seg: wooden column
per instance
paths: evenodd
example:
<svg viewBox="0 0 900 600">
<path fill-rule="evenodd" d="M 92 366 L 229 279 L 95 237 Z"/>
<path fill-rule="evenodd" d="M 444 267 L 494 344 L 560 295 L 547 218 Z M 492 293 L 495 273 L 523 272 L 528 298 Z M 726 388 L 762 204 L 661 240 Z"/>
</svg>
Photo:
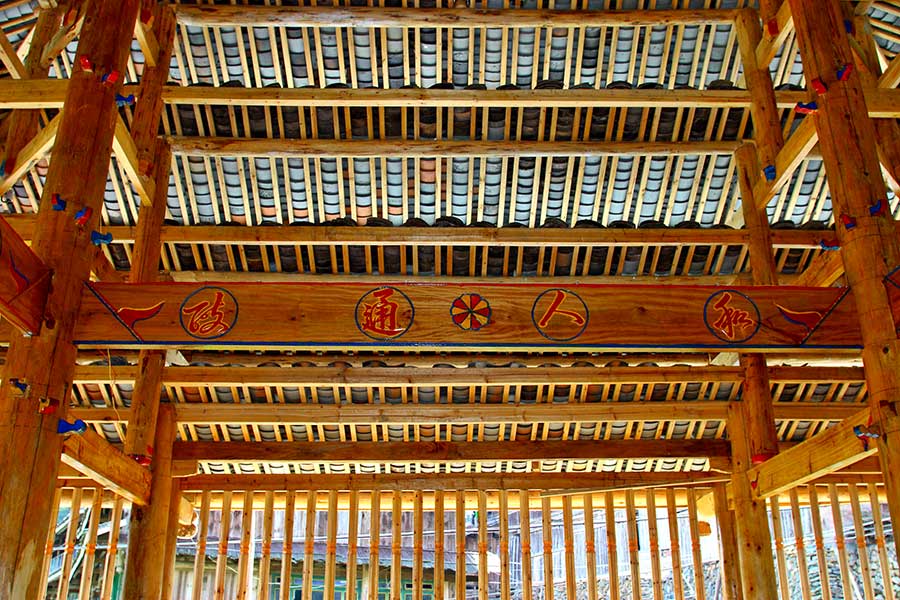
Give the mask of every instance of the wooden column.
<svg viewBox="0 0 900 600">
<path fill-rule="evenodd" d="M 817 97 L 819 109 L 815 115 L 820 147 L 831 193 L 847 281 L 854 292 L 864 346 L 863 355 L 873 427 L 882 436 L 876 440 L 887 492 L 888 502 L 895 531 L 900 527 L 900 420 L 897 413 L 900 396 L 900 350 L 885 281 L 886 275 L 900 264 L 900 245 L 890 213 L 874 214 L 869 210 L 881 199 L 886 205 L 885 186 L 879 163 L 874 123 L 868 116 L 859 73 L 854 71 L 846 81 L 838 81 L 837 68 L 854 61 L 838 0 L 790 0 L 806 81 L 820 79 L 829 89 Z M 900 549 L 900 538 L 894 541 Z"/>
<path fill-rule="evenodd" d="M 168 404 L 160 406 L 154 443 L 156 448 L 153 459 L 150 503 L 144 507 L 133 507 L 130 523 L 128 556 L 122 597 L 126 600 L 158 600 L 161 596 L 167 554 L 166 550 L 169 527 L 169 519 L 174 483 L 172 476 L 172 445 L 175 439 L 176 427 L 174 408 Z M 177 530 L 177 518 L 172 530 Z"/>
<path fill-rule="evenodd" d="M 55 144 L 54 157 L 47 176 L 32 246 L 36 254 L 53 272 L 52 289 L 48 297 L 44 327 L 38 337 L 12 337 L 4 371 L 4 381 L 16 377 L 28 385 L 24 393 L 9 385 L 0 386 L 0 598 L 37 598 L 41 567 L 58 469 L 62 437 L 57 432 L 57 421 L 65 415 L 77 353 L 70 340 L 80 305 L 83 282 L 88 278 L 94 250 L 90 240 L 92 230 L 97 228 L 108 172 L 116 114 L 115 95 L 119 85 L 103 85 L 101 75 L 113 71 L 124 72 L 138 8 L 138 0 L 93 0 L 83 27 L 76 57 L 87 56 L 97 68 L 90 74 L 76 67 L 66 91 L 65 107 Z M 57 415 L 40 415 L 37 408 L 42 397 L 60 402 Z M 50 211 L 51 195 L 57 193 L 70 203 L 67 211 Z M 89 207 L 94 214 L 82 228 L 75 223 L 74 213 L 82 207 Z"/>
<path fill-rule="evenodd" d="M 726 488 L 724 484 L 719 484 L 713 489 L 716 517 L 718 524 L 720 543 L 720 554 L 723 579 L 722 589 L 725 600 L 739 600 L 743 599 L 742 590 L 742 581 L 740 567 L 740 555 L 737 540 L 737 529 L 734 511 L 729 507 Z"/>
</svg>

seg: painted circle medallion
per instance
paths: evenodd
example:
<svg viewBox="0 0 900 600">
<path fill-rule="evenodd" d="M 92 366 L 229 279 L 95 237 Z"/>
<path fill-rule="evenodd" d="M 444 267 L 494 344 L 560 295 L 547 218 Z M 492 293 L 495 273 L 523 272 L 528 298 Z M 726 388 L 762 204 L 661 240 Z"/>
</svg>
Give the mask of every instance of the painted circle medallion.
<svg viewBox="0 0 900 600">
<path fill-rule="evenodd" d="M 356 325 L 363 334 L 372 339 L 379 340 L 389 340 L 398 338 L 408 331 L 414 321 L 414 307 L 408 296 L 399 289 L 389 286 L 374 288 L 362 296 L 356 305 L 355 316 Z"/>
<path fill-rule="evenodd" d="M 532 322 L 541 335 L 550 340 L 560 342 L 570 341 L 580 336 L 585 330 L 589 322 L 589 310 L 586 304 L 578 294 L 570 290 L 561 288 L 545 290 L 536 299 L 532 308 Z"/>
<path fill-rule="evenodd" d="M 238 302 L 230 291 L 220 287 L 210 286 L 204 286 L 189 294 L 182 303 L 179 311 L 180 323 L 185 332 L 192 337 L 206 340 L 219 338 L 230 332 L 236 324 L 238 316 Z"/>
<path fill-rule="evenodd" d="M 491 313 L 491 308 L 488 300 L 476 293 L 467 293 L 461 295 L 452 302 L 450 310 L 451 319 L 460 329 L 474 331 L 480 330 L 490 323 Z"/>
<path fill-rule="evenodd" d="M 746 295 L 736 290 L 719 290 L 711 295 L 707 300 L 704 306 L 704 321 L 709 331 L 719 340 L 729 343 L 738 344 L 746 342 L 756 335 L 760 327 L 761 319 L 759 310 L 755 303 Z"/>
</svg>

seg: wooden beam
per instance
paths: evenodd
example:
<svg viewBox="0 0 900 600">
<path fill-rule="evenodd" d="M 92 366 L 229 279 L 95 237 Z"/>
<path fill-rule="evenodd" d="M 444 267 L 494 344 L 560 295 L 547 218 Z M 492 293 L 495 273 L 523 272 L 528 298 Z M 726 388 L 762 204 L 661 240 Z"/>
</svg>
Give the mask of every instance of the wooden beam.
<svg viewBox="0 0 900 600">
<path fill-rule="evenodd" d="M 146 61 L 146 66 L 151 67 L 156 67 L 159 55 L 159 43 L 152 27 L 144 23 L 139 18 L 135 24 L 135 31 L 134 29 L 135 38 L 138 42 Z"/>
<path fill-rule="evenodd" d="M 275 404 L 183 403 L 175 404 L 176 419 L 179 424 L 201 424 L 220 423 L 250 425 L 287 425 L 291 424 L 332 425 L 452 424 L 578 422 L 654 422 L 678 420 L 727 420 L 727 402 L 713 401 L 671 402 L 640 401 L 636 402 L 569 403 L 545 403 L 530 405 L 492 405 L 486 404 L 460 406 L 445 404 L 416 404 L 414 412 L 408 405 L 379 404 L 375 405 Z M 778 421 L 839 422 L 858 411 L 861 405 L 836 402 L 779 402 L 774 405 L 774 417 Z M 126 422 L 132 413 L 129 409 L 72 407 L 69 414 L 90 423 L 111 423 Z"/>
<path fill-rule="evenodd" d="M 309 7 L 256 6 L 252 7 L 224 6 L 197 6 L 177 5 L 175 10 L 178 21 L 183 24 L 201 27 L 249 27 L 262 25 L 278 27 L 347 27 L 351 22 L 354 27 L 379 28 L 385 27 L 422 28 L 444 27 L 537 28 L 565 28 L 704 24 L 730 24 L 736 15 L 734 10 L 633 10 L 629 11 L 583 10 L 562 10 L 450 8 L 396 8 L 386 12 L 378 8 L 358 6 L 332 7 L 321 6 Z"/>
<path fill-rule="evenodd" d="M 769 29 L 768 18 L 763 18 L 764 33 L 755 50 L 756 63 L 767 68 L 775 57 L 779 49 L 783 46 L 793 29 L 793 18 L 791 11 L 789 2 L 783 1 L 774 16 L 774 21 L 777 31 L 773 34 Z"/>
<path fill-rule="evenodd" d="M 14 159 L 13 164 L 0 174 L 0 194 L 7 193 L 32 167 L 34 162 L 38 161 L 49 153 L 55 142 L 62 116 L 61 112 L 55 117 L 26 144 L 20 150 Z"/>
<path fill-rule="evenodd" d="M 89 429 L 80 435 L 70 435 L 63 441 L 62 456 L 62 463 L 74 469 L 105 488 L 109 489 L 129 501 L 139 505 L 145 505 L 149 501 L 151 480 L 150 473 L 120 451 L 115 448 L 93 430 Z"/>
<path fill-rule="evenodd" d="M 132 136 L 121 116 L 118 116 L 115 128 L 115 135 L 113 143 L 113 150 L 133 187 L 140 197 L 142 206 L 150 206 L 156 193 L 154 180 L 145 173 L 141 173 L 138 154 L 138 149 Z"/>
<path fill-rule="evenodd" d="M 774 164 L 777 175 L 773 181 L 767 181 L 760 176 L 754 188 L 754 198 L 760 208 L 764 208 L 775 195 L 790 181 L 796 170 L 816 145 L 817 141 L 817 135 L 814 115 L 807 115 L 777 154 Z"/>
<path fill-rule="evenodd" d="M 24 334 L 29 335 L 37 334 L 41 330 L 50 282 L 50 270 L 4 219 L 0 216 L 0 271 L 7 275 L 0 277 L 0 314 Z"/>
<path fill-rule="evenodd" d="M 45 89 L 66 102 L 55 143 L 56 154 L 44 182 L 41 205 L 49 209 L 53 193 L 71 202 L 67 211 L 41 210 L 31 248 L 54 273 L 46 308 L 52 320 L 34 337 L 13 336 L 3 369 L 6 379 L 17 378 L 28 384 L 23 393 L 9 385 L 0 388 L 0 598 L 38 598 L 40 579 L 63 440 L 57 432 L 58 421 L 65 416 L 77 351 L 71 343 L 73 326 L 80 309 L 81 288 L 88 278 L 94 253 L 89 234 L 102 215 L 102 200 L 109 173 L 109 159 L 116 111 L 115 94 L 119 89 L 101 82 L 100 73 L 89 74 L 77 69 L 61 86 L 42 81 L 22 80 L 15 83 Z M 93 0 L 80 37 L 76 58 L 85 55 L 106 69 L 124 73 L 138 4 L 137 0 Z M 90 207 L 94 215 L 83 228 L 74 226 L 73 213 L 83 207 Z M 55 400 L 58 404 L 56 415 L 44 415 L 37 412 L 42 399 Z"/>
<path fill-rule="evenodd" d="M 478 473 L 467 474 L 379 475 L 197 475 L 183 480 L 182 491 L 196 491 L 211 490 L 220 491 L 252 489 L 256 491 L 307 490 L 366 491 L 376 489 L 384 491 L 501 490 L 573 490 L 614 488 L 621 489 L 650 482 L 666 485 L 674 481 L 684 481 L 690 476 L 709 477 L 709 472 L 628 472 L 500 474 Z"/>
<path fill-rule="evenodd" d="M 181 155 L 211 157 L 228 157 L 309 158 L 332 157 L 374 158 L 437 157 L 445 158 L 485 156 L 500 157 L 612 156 L 648 156 L 655 155 L 680 156 L 732 154 L 741 144 L 733 141 L 667 142 L 579 141 L 526 141 L 518 140 L 496 141 L 481 140 L 465 141 L 441 140 L 338 140 L 235 138 L 224 137 L 170 136 L 167 139 L 174 154 Z"/>
<path fill-rule="evenodd" d="M 799 286 L 817 286 L 828 287 L 833 285 L 839 281 L 844 273 L 844 267 L 841 255 L 839 251 L 829 251 L 818 255 L 793 283 Z"/>
<path fill-rule="evenodd" d="M 237 461 L 274 462 L 280 461 L 325 463 L 338 462 L 371 463 L 458 462 L 478 461 L 594 459 L 607 458 L 708 458 L 727 459 L 729 455 L 729 443 L 721 440 L 592 440 L 586 441 L 495 442 L 358 442 L 353 444 L 320 442 L 175 442 L 173 452 L 174 460 L 193 460 L 219 462 Z"/>
<path fill-rule="evenodd" d="M 428 349 L 577 349 L 589 351 L 662 348 L 706 352 L 715 349 L 741 349 L 745 351 L 801 351 L 827 348 L 852 350 L 860 346 L 854 295 L 841 288 L 745 287 L 721 288 L 690 286 L 599 285 L 572 283 L 564 288 L 546 283 L 443 280 L 439 283 L 413 283 L 378 279 L 334 283 L 258 284 L 155 283 L 151 284 L 92 283 L 85 287 L 74 343 L 79 347 L 172 348 L 197 346 L 208 348 L 381 348 L 420 350 Z M 324 297 L 330 309 L 322 311 Z"/>
<path fill-rule="evenodd" d="M 0 61 L 6 68 L 12 78 L 17 79 L 28 78 L 27 70 L 4 32 L 0 37 Z"/>
<path fill-rule="evenodd" d="M 895 57 L 888 65 L 887 69 L 882 73 L 878 80 L 878 87 L 885 88 L 896 88 L 900 83 L 900 61 Z"/>
<path fill-rule="evenodd" d="M 836 472 L 865 458 L 876 455 L 878 447 L 874 443 L 866 445 L 854 434 L 854 427 L 867 425 L 870 417 L 870 409 L 863 409 L 834 427 L 786 450 L 758 466 L 751 468 L 747 474 L 750 480 L 757 483 L 754 490 L 755 497 L 763 499 L 783 492 L 793 487 L 798 486 Z"/>
</svg>

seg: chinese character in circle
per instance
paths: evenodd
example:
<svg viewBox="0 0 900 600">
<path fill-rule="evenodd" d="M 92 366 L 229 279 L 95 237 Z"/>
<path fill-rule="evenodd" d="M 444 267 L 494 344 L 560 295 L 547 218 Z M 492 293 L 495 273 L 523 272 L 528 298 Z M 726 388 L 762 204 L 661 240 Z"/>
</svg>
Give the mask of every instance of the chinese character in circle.
<svg viewBox="0 0 900 600">
<path fill-rule="evenodd" d="M 736 328 L 742 332 L 746 329 L 755 327 L 755 322 L 750 317 L 750 312 L 732 307 L 730 306 L 732 295 L 726 291 L 722 296 L 713 306 L 720 314 L 719 318 L 713 323 L 713 327 L 723 333 L 727 338 L 732 339 L 736 337 Z"/>
<path fill-rule="evenodd" d="M 538 323 L 539 327 L 543 328 L 547 327 L 552 317 L 557 314 L 567 317 L 576 325 L 580 326 L 585 324 L 585 317 L 577 312 L 568 310 L 561 309 L 560 307 L 567 297 L 567 293 L 563 290 L 555 290 L 555 297 Z"/>
<path fill-rule="evenodd" d="M 187 327 L 190 334 L 200 337 L 209 337 L 227 332 L 229 327 L 225 319 L 226 315 L 222 310 L 225 304 L 224 292 L 215 291 L 215 299 L 211 302 L 205 299 L 193 305 L 182 309 L 182 313 L 190 317 Z"/>
<path fill-rule="evenodd" d="M 394 336 L 404 328 L 398 326 L 397 315 L 399 304 L 390 299 L 394 293 L 394 289 L 386 288 L 372 292 L 371 296 L 376 300 L 371 303 L 364 303 L 360 328 L 365 332 L 369 332 L 383 336 Z"/>
</svg>

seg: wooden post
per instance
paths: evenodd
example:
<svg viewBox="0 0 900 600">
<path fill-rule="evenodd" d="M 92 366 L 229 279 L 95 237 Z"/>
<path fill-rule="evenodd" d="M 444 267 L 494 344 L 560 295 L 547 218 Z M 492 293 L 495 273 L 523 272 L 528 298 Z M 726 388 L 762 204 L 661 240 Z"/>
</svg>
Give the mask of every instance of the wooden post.
<svg viewBox="0 0 900 600">
<path fill-rule="evenodd" d="M 100 79 L 105 73 L 124 72 L 139 3 L 135 0 L 97 0 L 92 2 L 81 33 L 77 57 L 86 57 L 96 66 L 92 74 L 77 68 L 68 83 L 63 114 L 55 144 L 55 153 L 44 186 L 42 205 L 32 243 L 34 252 L 54 273 L 41 335 L 30 338 L 13 336 L 4 370 L 4 379 L 18 378 L 28 386 L 23 393 L 7 384 L 0 387 L 0 598 L 38 598 L 42 558 L 56 482 L 62 437 L 57 432 L 57 424 L 68 404 L 76 353 L 70 339 L 79 309 L 83 283 L 88 277 L 94 252 L 90 237 L 100 218 L 102 198 L 108 176 L 109 160 L 116 117 L 115 94 L 120 84 L 106 85 Z M 39 401 L 44 398 L 58 401 L 57 415 L 38 414 Z M 70 204 L 67 211 L 49 210 L 53 193 L 57 193 Z M 74 213 L 82 208 L 90 208 L 93 215 L 82 228 L 75 223 Z"/>
<path fill-rule="evenodd" d="M 128 557 L 123 592 L 124 600 L 160 599 L 166 563 L 166 544 L 169 528 L 168 524 L 174 481 L 171 475 L 172 461 L 172 446 L 176 431 L 174 408 L 170 405 L 160 406 L 155 441 L 156 452 L 153 459 L 150 503 L 145 507 L 133 507 L 130 524 Z M 177 518 L 174 526 L 177 530 Z"/>
<path fill-rule="evenodd" d="M 714 497 L 716 517 L 718 524 L 720 543 L 720 553 L 722 569 L 723 583 L 722 587 L 724 600 L 741 600 L 743 596 L 741 584 L 742 580 L 740 569 L 740 553 L 737 541 L 735 515 L 733 510 L 729 508 L 726 487 L 722 484 L 714 486 Z"/>
<path fill-rule="evenodd" d="M 170 600 L 173 596 L 173 591 L 177 542 L 179 531 L 182 525 L 179 518 L 181 510 L 182 496 L 179 481 L 174 479 L 171 489 L 165 543 L 165 552 L 160 600 Z"/>
<path fill-rule="evenodd" d="M 900 527 L 900 426 L 898 407 L 900 396 L 900 347 L 887 291 L 885 277 L 900 264 L 900 248 L 889 209 L 883 213 L 875 209 L 880 200 L 886 205 L 885 184 L 881 175 L 874 124 L 867 116 L 867 109 L 859 74 L 853 71 L 845 81 L 838 80 L 837 69 L 854 61 L 838 0 L 790 0 L 806 81 L 820 80 L 828 89 L 817 97 L 819 109 L 815 116 L 820 148 L 833 201 L 838 237 L 848 283 L 854 292 L 864 346 L 863 353 L 873 429 L 881 435 L 876 441 L 885 482 L 889 507 L 895 529 Z M 900 539 L 895 538 L 895 543 L 900 549 Z"/>
</svg>

